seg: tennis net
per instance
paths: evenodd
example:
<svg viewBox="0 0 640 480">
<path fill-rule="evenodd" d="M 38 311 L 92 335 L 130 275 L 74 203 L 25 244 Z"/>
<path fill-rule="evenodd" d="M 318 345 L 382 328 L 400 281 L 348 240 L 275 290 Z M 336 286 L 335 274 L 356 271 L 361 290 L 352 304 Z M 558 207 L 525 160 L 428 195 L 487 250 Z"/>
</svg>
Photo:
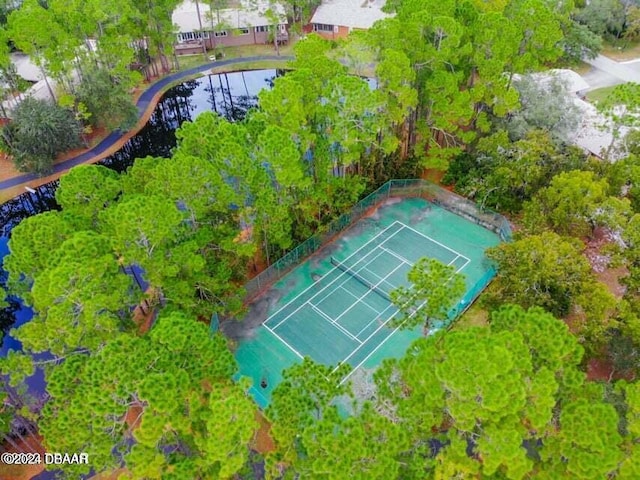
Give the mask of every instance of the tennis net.
<svg viewBox="0 0 640 480">
<path fill-rule="evenodd" d="M 375 284 L 361 276 L 358 272 L 338 261 L 332 256 L 330 259 L 332 265 L 336 267 L 340 270 L 346 273 L 369 289 L 377 294 L 392 304 L 391 298 L 387 292 L 381 289 Z"/>
</svg>

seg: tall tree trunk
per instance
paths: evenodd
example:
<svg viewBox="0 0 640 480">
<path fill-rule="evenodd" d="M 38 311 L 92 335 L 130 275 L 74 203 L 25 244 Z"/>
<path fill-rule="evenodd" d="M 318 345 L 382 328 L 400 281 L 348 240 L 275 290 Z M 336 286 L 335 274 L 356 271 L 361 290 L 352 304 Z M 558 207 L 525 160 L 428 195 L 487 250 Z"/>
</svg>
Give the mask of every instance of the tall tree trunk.
<svg viewBox="0 0 640 480">
<path fill-rule="evenodd" d="M 44 80 L 48 90 L 54 102 L 57 102 L 57 99 L 53 90 L 49 82 L 46 72 L 43 67 L 39 67 L 40 72 L 42 73 L 43 77 Z"/>
<path fill-rule="evenodd" d="M 200 8 L 199 4 L 199 0 L 195 0 L 195 3 L 198 20 L 199 29 L 202 37 L 201 36 L 201 41 L 203 49 L 203 55 L 207 56 L 206 55 L 207 52 L 206 43 L 204 36 L 203 26 L 201 16 Z"/>
<path fill-rule="evenodd" d="M 4 118 L 9 118 L 5 109 L 4 105 L 4 101 L 0 100 L 0 110 L 2 113 Z M 11 149 L 11 146 L 8 142 L 7 144 Z M 2 134 L 2 135 L 4 139 L 4 134 Z"/>
</svg>

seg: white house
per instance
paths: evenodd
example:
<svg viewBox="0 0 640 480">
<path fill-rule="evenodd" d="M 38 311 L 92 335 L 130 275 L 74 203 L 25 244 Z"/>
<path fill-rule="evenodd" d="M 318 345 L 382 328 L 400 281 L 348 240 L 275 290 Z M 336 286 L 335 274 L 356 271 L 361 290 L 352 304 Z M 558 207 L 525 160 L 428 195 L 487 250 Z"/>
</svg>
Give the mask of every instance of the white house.
<svg viewBox="0 0 640 480">
<path fill-rule="evenodd" d="M 259 0 L 257 3 L 244 0 L 234 3 L 232 7 L 212 11 L 205 0 L 194 1 L 186 0 L 173 11 L 172 20 L 177 32 L 176 43 L 176 54 L 195 53 L 202 51 L 203 40 L 207 48 L 214 48 L 219 45 L 230 46 L 257 44 L 265 44 L 274 40 L 269 34 L 276 23 L 278 41 L 282 43 L 288 40 L 286 13 L 283 6 L 277 3 L 270 3 Z"/>
<path fill-rule="evenodd" d="M 385 0 L 324 0 L 321 5 L 317 8 L 310 21 L 313 31 L 324 37 L 329 39 L 344 38 L 353 30 L 361 30 L 371 28 L 375 22 L 391 16 L 392 15 L 382 12 L 382 9 L 385 4 Z"/>
</svg>

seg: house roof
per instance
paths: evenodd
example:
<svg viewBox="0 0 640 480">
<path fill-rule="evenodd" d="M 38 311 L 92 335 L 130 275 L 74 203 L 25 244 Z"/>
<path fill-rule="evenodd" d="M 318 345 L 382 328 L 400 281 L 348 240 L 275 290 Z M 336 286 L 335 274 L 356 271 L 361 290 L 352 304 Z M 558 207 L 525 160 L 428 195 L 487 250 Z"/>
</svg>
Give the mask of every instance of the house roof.
<svg viewBox="0 0 640 480">
<path fill-rule="evenodd" d="M 613 123 L 592 104 L 580 98 L 577 94 L 590 89 L 590 85 L 578 74 L 572 70 L 560 69 L 553 69 L 548 71 L 536 73 L 530 75 L 540 86 L 545 87 L 555 78 L 559 78 L 566 87 L 566 93 L 571 102 L 577 107 L 580 113 L 580 122 L 576 129 L 568 135 L 567 140 L 586 152 L 611 161 L 620 160 L 625 154 L 623 138 L 631 129 L 625 126 L 621 126 L 618 138 L 614 138 Z M 514 78 L 520 78 L 520 75 L 514 75 Z M 613 143 L 611 151 L 606 154 Z"/>
<path fill-rule="evenodd" d="M 251 3 L 247 1 L 239 1 L 233 7 L 220 10 L 220 21 L 218 21 L 218 12 L 213 11 L 214 25 L 221 24 L 227 25 L 233 28 L 238 28 L 268 25 L 272 23 L 264 13 L 272 7 L 280 18 L 280 24 L 287 24 L 285 9 L 281 4 L 275 3 L 271 6 L 268 2 L 259 1 L 256 3 Z M 190 0 L 186 0 L 176 8 L 172 15 L 172 22 L 177 28 L 177 32 L 189 32 L 201 30 L 195 2 Z M 209 5 L 204 1 L 199 1 L 200 16 L 204 30 L 211 30 L 211 11 Z"/>
<path fill-rule="evenodd" d="M 608 118 L 598 111 L 594 105 L 586 101 L 582 100 L 576 96 L 573 101 L 582 113 L 582 117 L 581 122 L 576 131 L 569 135 L 569 141 L 586 151 L 599 157 L 604 158 L 607 151 L 613 142 L 613 147 L 606 160 L 615 161 L 621 159 L 626 155 L 623 139 L 632 128 L 621 126 L 618 138 L 614 139 L 613 124 Z"/>
<path fill-rule="evenodd" d="M 562 81 L 563 85 L 567 86 L 567 91 L 571 93 L 576 93 L 581 92 L 590 88 L 590 85 L 577 73 L 571 70 L 565 69 L 551 69 L 547 71 L 530 74 L 531 78 L 537 81 L 538 84 L 542 86 L 552 81 L 553 77 Z M 521 77 L 518 75 L 514 75 L 514 77 Z"/>
<path fill-rule="evenodd" d="M 392 15 L 382 12 L 382 8 L 385 4 L 385 0 L 324 0 L 312 17 L 310 23 L 321 24 L 346 26 L 347 27 L 365 29 L 371 28 L 376 21 L 392 16 Z"/>
</svg>

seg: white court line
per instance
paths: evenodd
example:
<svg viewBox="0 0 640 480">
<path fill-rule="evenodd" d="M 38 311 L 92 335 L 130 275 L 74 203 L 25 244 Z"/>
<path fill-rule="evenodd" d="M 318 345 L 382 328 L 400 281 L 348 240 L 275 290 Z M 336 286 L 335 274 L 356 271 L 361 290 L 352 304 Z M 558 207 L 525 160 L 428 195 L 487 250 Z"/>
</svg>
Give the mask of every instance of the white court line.
<svg viewBox="0 0 640 480">
<path fill-rule="evenodd" d="M 378 247 L 391 255 L 395 257 L 402 262 L 412 266 L 415 264 L 411 262 L 395 252 L 395 251 L 388 249 L 382 246 Z"/>
<path fill-rule="evenodd" d="M 399 325 L 372 350 L 368 355 L 341 380 L 340 385 L 344 384 L 354 372 L 360 368 L 376 351 L 404 325 L 408 319 L 407 319 Z M 374 335 L 391 320 L 392 316 L 371 335 L 367 339 L 367 340 Z M 417 312 L 424 307 L 424 305 L 428 302 L 424 301 L 410 316 L 411 318 Z M 355 351 L 342 361 L 339 365 L 347 361 L 355 352 Z M 359 346 L 356 350 L 360 348 Z"/>
<path fill-rule="evenodd" d="M 395 304 L 391 304 L 382 311 L 384 312 L 380 312 L 378 316 L 371 321 L 356 334 L 356 338 L 357 337 L 367 329 L 368 329 L 371 324 L 379 320 L 383 313 L 387 310 L 395 307 Z M 386 322 L 383 323 L 385 324 L 393 317 L 389 317 Z"/>
<path fill-rule="evenodd" d="M 455 263 L 455 261 L 459 258 L 461 258 L 460 255 L 457 255 L 452 261 L 447 264 L 447 266 L 450 266 Z"/>
<path fill-rule="evenodd" d="M 370 274 L 384 281 L 380 283 L 386 283 L 390 288 L 395 289 L 397 288 L 401 285 L 397 285 L 388 281 L 387 282 L 387 277 L 381 277 L 376 273 L 372 271 L 365 267 L 363 270 L 367 270 Z M 399 264 L 399 266 L 391 273 L 395 273 L 395 270 L 397 270 L 397 268 L 403 267 L 406 265 L 404 264 Z"/>
<path fill-rule="evenodd" d="M 384 344 L 388 340 L 405 324 L 408 319 L 399 325 L 386 337 L 356 366 L 351 371 L 340 383 L 340 385 L 344 384 L 354 372 L 360 368 L 377 350 L 381 348 Z M 363 344 L 367 343 L 370 338 L 374 335 L 391 320 L 392 316 L 385 322 L 365 340 L 361 343 Z M 427 301 L 425 300 L 421 305 L 410 314 L 411 318 L 426 305 Z M 361 347 L 357 347 L 353 352 L 340 362 L 340 364 L 345 363 Z M 458 255 L 466 259 L 466 263 L 455 272 L 458 273 L 470 263 L 470 261 L 466 256 Z M 452 275 L 447 281 L 451 279 Z"/>
<path fill-rule="evenodd" d="M 304 357 L 295 349 L 283 339 L 269 327 L 265 325 L 262 325 L 270 332 L 283 343 L 299 357 L 304 360 Z"/>
<path fill-rule="evenodd" d="M 467 259 L 466 260 L 465 264 L 456 271 L 456 273 L 458 273 L 462 270 L 471 262 L 470 259 L 466 258 L 467 257 L 461 257 L 463 258 Z"/>
<path fill-rule="evenodd" d="M 305 303 L 312 303 L 312 299 L 318 304 L 322 303 L 327 298 L 331 296 L 345 284 L 349 281 L 351 277 L 334 266 L 332 271 L 339 271 L 340 273 L 338 277 L 321 289 L 296 309 L 279 322 L 276 326 L 271 327 L 275 329 L 288 320 L 291 316 L 297 312 L 303 307 Z M 326 291 L 331 285 L 344 277 L 344 281 L 334 288 L 332 290 L 319 300 L 315 299 Z M 377 251 L 377 246 L 364 256 L 363 259 L 366 259 L 368 256 Z M 372 260 L 373 262 L 377 256 Z M 382 254 L 381 252 L 378 256 Z"/>
<path fill-rule="evenodd" d="M 382 322 L 382 323 L 379 327 L 364 340 L 363 339 L 362 344 L 355 349 L 340 362 L 339 362 L 334 371 L 336 371 L 338 367 L 346 362 L 365 344 L 379 331 L 386 326 L 388 322 L 392 319 L 395 313 Z"/>
<path fill-rule="evenodd" d="M 316 282 L 314 282 L 278 310 L 269 316 L 262 324 L 266 326 L 267 322 L 297 300 L 301 296 L 309 290 L 313 288 L 317 288 Z M 403 225 L 400 221 L 396 221 L 390 225 L 364 244 L 347 258 L 344 260 L 348 260 L 377 239 L 390 229 L 398 224 L 402 226 Z M 323 292 L 331 285 L 343 277 L 348 275 L 344 272 L 342 272 L 339 276 L 325 286 L 318 292 L 309 299 L 314 299 L 315 297 Z M 270 327 L 275 329 L 279 326 L 302 307 L 306 301 L 305 302 L 288 315 L 274 327 Z M 401 228 L 392 234 L 390 238 L 391 238 L 403 228 Z M 335 266 L 328 273 L 338 269 Z M 374 247 L 371 251 L 375 251 Z"/>
<path fill-rule="evenodd" d="M 358 303 L 367 295 L 371 292 L 377 293 L 374 290 L 379 287 L 380 284 L 384 282 L 387 284 L 386 279 L 391 275 L 399 268 L 400 268 L 404 265 L 400 263 L 380 281 L 374 285 L 374 287 L 369 289 L 369 291 L 364 294 L 354 303 L 351 306 L 335 319 L 335 323 L 352 308 Z"/>
<path fill-rule="evenodd" d="M 343 285 L 347 283 L 352 277 L 348 276 L 343 282 L 330 292 L 315 303 L 319 304 L 322 303 L 324 300 L 332 295 L 340 288 L 344 289 Z M 350 268 L 350 270 L 358 272 L 366 268 L 366 266 L 376 260 L 383 253 L 378 253 L 372 260 L 365 265 L 357 269 Z M 360 261 L 365 260 L 369 256 L 377 251 L 378 247 L 375 247 L 364 257 Z M 339 278 L 340 278 L 344 275 L 346 277 L 346 273 L 341 270 L 342 274 Z M 314 299 L 318 295 L 324 291 L 322 290 L 311 299 Z M 335 265 L 333 268 L 339 270 Z"/>
<path fill-rule="evenodd" d="M 370 244 L 378 239 L 398 224 L 402 227 L 394 232 L 386 239 L 381 243 L 373 248 L 371 252 L 366 255 L 356 263 L 358 263 L 370 256 L 378 248 L 384 251 L 388 251 L 392 254 L 394 253 L 383 247 L 384 243 L 388 241 L 405 228 L 407 228 L 426 239 L 465 259 L 466 263 L 457 271 L 459 272 L 470 263 L 470 259 L 424 234 L 401 222 L 395 221 L 367 242 L 346 258 L 343 262 L 353 257 Z M 376 346 L 340 383 L 342 384 L 350 378 L 351 374 L 361 367 L 367 360 L 385 344 L 387 340 L 393 336 L 403 325 L 403 323 L 397 327 Z M 388 324 L 395 314 L 395 312 L 386 320 L 371 334 L 363 341 L 353 338 L 357 341 L 361 344 L 357 347 L 343 360 L 339 364 L 345 363 L 349 359 L 366 343 L 383 328 Z M 313 283 L 303 291 L 273 314 L 269 317 L 271 318 L 292 304 L 293 302 L 297 301 L 299 297 L 312 288 L 317 288 L 317 284 Z M 304 357 L 270 328 L 266 325 L 264 325 L 269 331 L 299 357 L 302 358 Z M 344 276 L 348 275 L 345 271 L 338 277 L 326 285 L 317 293 L 310 298 L 313 299 L 332 285 Z M 307 303 L 311 303 L 307 300 L 299 307 L 290 314 L 283 320 L 277 324 L 275 328 L 279 326 Z M 415 315 L 419 310 L 420 312 L 426 302 L 411 313 L 411 316 Z M 374 311 L 377 311 L 363 301 L 361 296 L 359 300 Z M 339 287 L 335 288 L 332 292 L 334 292 L 349 280 L 347 278 Z M 379 255 L 377 255 L 374 259 L 368 262 L 363 268 L 373 262 Z M 380 276 L 371 271 L 367 268 L 368 271 L 380 279 Z M 346 289 L 342 288 L 355 298 L 358 298 Z M 359 334 L 369 326 L 373 322 L 370 322 Z M 378 314 L 380 315 L 386 311 L 386 309 L 382 312 Z M 387 308 L 393 308 L 392 304 Z M 410 261 L 406 263 L 411 265 Z M 376 321 L 378 318 L 372 320 Z"/>
<path fill-rule="evenodd" d="M 427 239 L 436 244 L 465 259 L 469 260 L 468 257 L 467 257 L 445 245 L 424 234 L 405 224 L 401 222 L 398 223 L 400 223 L 406 228 Z M 384 244 L 386 241 L 382 243 Z"/>
<path fill-rule="evenodd" d="M 326 320 L 333 326 L 337 329 L 344 334 L 357 342 L 361 345 L 362 343 L 361 341 L 339 324 L 335 322 L 335 321 L 319 308 L 313 304 L 309 303 L 314 311 L 320 315 Z"/>
<path fill-rule="evenodd" d="M 378 315 L 379 315 L 383 312 L 380 312 L 369 304 L 363 300 L 360 301 Z M 343 290 L 348 294 L 352 296 L 353 298 L 358 299 L 359 297 L 354 294 L 349 290 L 343 287 L 339 287 Z"/>
</svg>

